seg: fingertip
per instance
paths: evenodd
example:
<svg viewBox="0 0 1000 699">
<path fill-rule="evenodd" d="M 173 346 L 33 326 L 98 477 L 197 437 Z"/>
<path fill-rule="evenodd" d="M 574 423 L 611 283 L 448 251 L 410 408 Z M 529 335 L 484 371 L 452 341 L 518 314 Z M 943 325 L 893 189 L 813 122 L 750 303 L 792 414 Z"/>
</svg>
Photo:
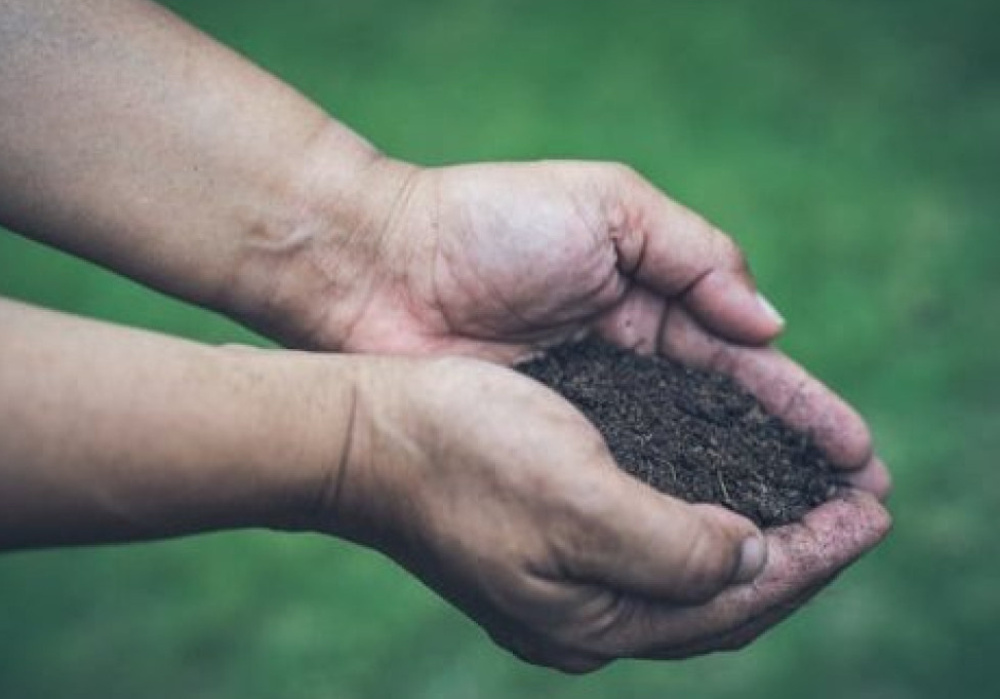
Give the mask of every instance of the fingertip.
<svg viewBox="0 0 1000 699">
<path fill-rule="evenodd" d="M 875 456 L 860 470 L 848 473 L 844 479 L 849 485 L 857 489 L 871 493 L 881 502 L 885 502 L 889 499 L 892 489 L 892 480 L 887 468 L 881 459 Z"/>
<path fill-rule="evenodd" d="M 766 565 L 768 553 L 767 543 L 763 534 L 753 522 L 743 516 L 717 505 L 699 504 L 692 506 L 702 518 L 715 527 L 718 532 L 726 539 L 731 562 L 728 568 L 728 573 L 720 579 L 720 588 L 733 584 L 739 585 L 751 582 L 759 576 Z"/>
<path fill-rule="evenodd" d="M 862 474 L 873 458 L 873 442 L 871 430 L 858 412 L 841 398 L 818 383 L 816 390 L 826 392 L 828 397 L 823 413 L 815 413 L 816 407 L 807 405 L 808 401 L 801 401 L 789 408 L 786 418 L 794 424 L 798 419 L 809 425 L 806 429 L 811 433 L 816 443 L 836 467 L 845 471 L 849 474 Z M 807 417 L 809 412 L 813 410 L 813 417 Z M 798 416 L 794 415 L 799 410 L 804 412 Z"/>
<path fill-rule="evenodd" d="M 784 318 L 764 296 L 758 292 L 747 274 L 715 270 L 706 275 L 690 288 L 684 297 L 683 302 L 701 323 L 717 334 L 731 341 L 749 345 L 764 345 L 774 340 L 785 328 Z"/>
<path fill-rule="evenodd" d="M 816 550 L 821 551 L 833 562 L 845 563 L 855 559 L 878 544 L 892 529 L 892 516 L 871 492 L 849 488 L 837 497 L 825 503 L 805 515 L 802 523 L 816 541 Z"/>
<path fill-rule="evenodd" d="M 866 550 L 873 548 L 884 540 L 889 534 L 893 527 L 893 518 L 891 513 L 874 494 L 866 491 L 852 490 L 845 500 L 857 508 L 857 515 L 854 521 L 858 526 L 861 533 L 858 538 L 868 544 Z"/>
<path fill-rule="evenodd" d="M 757 304 L 763 314 L 772 321 L 779 332 L 785 325 L 785 319 L 777 310 L 769 300 L 760 292 L 756 290 L 755 295 Z"/>
<path fill-rule="evenodd" d="M 767 561 L 767 544 L 763 536 L 754 535 L 744 539 L 740 546 L 739 553 L 739 561 L 733 581 L 736 584 L 744 584 L 752 582 L 762 573 Z"/>
</svg>

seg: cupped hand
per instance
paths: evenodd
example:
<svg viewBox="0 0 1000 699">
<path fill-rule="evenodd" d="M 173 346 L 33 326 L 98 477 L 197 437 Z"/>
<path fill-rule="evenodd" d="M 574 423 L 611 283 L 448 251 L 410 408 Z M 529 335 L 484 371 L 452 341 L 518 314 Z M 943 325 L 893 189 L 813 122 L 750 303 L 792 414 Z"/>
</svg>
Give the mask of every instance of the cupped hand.
<svg viewBox="0 0 1000 699">
<path fill-rule="evenodd" d="M 810 514 L 803 523 L 761 533 L 747 520 L 718 506 L 686 504 L 657 492 L 619 471 L 598 432 L 569 404 L 543 386 L 505 369 L 469 359 L 369 360 L 359 380 L 351 450 L 327 485 L 318 528 L 381 549 L 481 624 L 494 640 L 528 661 L 572 672 L 590 671 L 621 657 L 670 658 L 734 647 L 765 631 L 880 539 L 889 527 L 886 513 L 872 496 L 852 489 Z"/>
<path fill-rule="evenodd" d="M 669 306 L 681 306 L 717 335 L 746 344 L 764 344 L 780 332 L 782 321 L 757 292 L 739 247 L 702 218 L 672 201 L 626 166 L 583 162 L 541 162 L 520 164 L 484 164 L 425 169 L 395 164 L 404 171 L 383 175 L 382 181 L 395 183 L 393 202 L 363 242 L 373 246 L 370 269 L 354 271 L 359 289 L 351 293 L 350 307 L 330 316 L 338 322 L 315 326 L 306 341 L 324 347 L 336 346 L 348 350 L 462 354 L 508 362 L 572 336 L 616 315 L 637 294 L 653 293 L 660 307 L 645 309 L 641 324 L 657 323 Z"/>
</svg>

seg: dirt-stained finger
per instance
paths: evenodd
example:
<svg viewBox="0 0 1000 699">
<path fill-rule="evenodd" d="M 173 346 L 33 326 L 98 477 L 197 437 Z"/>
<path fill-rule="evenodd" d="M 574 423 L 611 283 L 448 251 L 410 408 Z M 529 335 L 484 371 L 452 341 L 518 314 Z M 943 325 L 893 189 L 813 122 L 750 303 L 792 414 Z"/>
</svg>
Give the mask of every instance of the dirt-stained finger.
<svg viewBox="0 0 1000 699">
<path fill-rule="evenodd" d="M 711 650 L 739 640 L 741 632 L 759 635 L 767 626 L 754 622 L 772 620 L 774 624 L 795 607 L 795 601 L 830 579 L 880 541 L 889 531 L 892 519 L 871 494 L 849 489 L 839 497 L 810 512 L 800 523 L 767 531 L 768 562 L 763 572 L 752 584 L 728 588 L 706 604 L 686 607 L 669 606 L 644 600 L 634 600 L 627 608 L 621 623 L 610 626 L 602 641 L 606 646 L 603 650 L 624 656 L 643 657 L 667 657 L 693 649 Z"/>
<path fill-rule="evenodd" d="M 770 347 L 754 348 L 733 345 L 711 334 L 681 308 L 673 308 L 664 323 L 659 345 L 662 353 L 686 364 L 727 374 L 744 388 L 757 397 L 769 412 L 781 418 L 792 427 L 811 435 L 817 445 L 836 466 L 847 469 L 860 469 L 870 461 L 872 454 L 872 443 L 870 431 L 860 415 L 843 400 L 799 365 L 778 350 Z"/>
</svg>

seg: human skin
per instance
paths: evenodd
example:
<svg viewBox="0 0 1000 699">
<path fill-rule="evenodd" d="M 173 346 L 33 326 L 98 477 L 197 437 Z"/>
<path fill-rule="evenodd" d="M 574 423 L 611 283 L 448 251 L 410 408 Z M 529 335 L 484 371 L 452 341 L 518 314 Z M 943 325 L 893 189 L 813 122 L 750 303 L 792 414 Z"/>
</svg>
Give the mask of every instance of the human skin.
<svg viewBox="0 0 1000 699">
<path fill-rule="evenodd" d="M 5 401 L 4 444 L 19 434 L 64 435 L 61 455 L 75 454 L 91 433 L 70 429 L 81 405 L 109 417 L 101 446 L 116 458 L 49 459 L 48 440 L 18 440 L 19 451 L 4 454 L 5 540 L 18 545 L 137 539 L 234 526 L 285 526 L 272 516 L 308 501 L 302 525 L 350 538 L 386 552 L 481 623 L 497 641 L 530 660 L 580 672 L 621 656 L 675 657 L 740 645 L 767 628 L 885 535 L 890 519 L 877 500 L 888 492 L 888 477 L 856 412 L 768 343 L 783 325 L 759 296 L 734 242 L 621 165 L 563 162 L 423 168 L 389 158 L 290 89 L 155 5 L 131 0 L 0 0 L 0 220 L 20 233 L 80 255 L 183 299 L 225 313 L 293 348 L 415 355 L 463 354 L 506 364 L 582 332 L 598 332 L 620 344 L 729 373 L 791 424 L 811 432 L 852 487 L 798 524 L 766 533 L 766 565 L 752 584 L 734 584 L 742 542 L 760 536 L 749 523 L 717 507 L 687 505 L 647 491 L 617 474 L 593 428 L 559 398 L 501 368 L 460 360 L 386 360 L 184 348 L 177 372 L 155 377 L 162 337 L 134 371 L 169 399 L 150 407 L 144 429 L 115 429 L 139 395 L 101 390 L 71 344 L 80 322 L 12 310 L 31 350 L 3 323 L 3 344 L 17 352 L 3 366 L 31 366 L 31 353 L 62 347 L 63 373 L 3 372 L 5 395 L 54 400 L 43 391 L 81 385 L 62 431 L 53 411 L 19 413 L 31 400 Z M 320 420 L 346 436 L 298 465 L 293 455 L 313 448 L 315 436 L 227 406 L 241 394 L 226 384 L 204 398 L 184 376 L 227 375 L 220 364 L 260 378 L 254 406 L 271 396 L 304 426 Z M 268 425 L 259 461 L 219 456 L 214 442 L 251 424 Z M 150 454 L 152 422 L 167 420 L 196 431 L 174 445 L 184 458 Z M 90 353 L 128 359 L 126 331 L 103 329 Z M 237 465 L 265 470 L 250 480 L 260 488 L 246 494 L 229 480 Z M 624 556 L 577 561 L 596 541 Z M 613 529 L 634 510 L 649 516 L 627 531 Z M 592 479 L 566 476 L 582 463 L 592 463 Z M 342 431 L 345 407 L 363 429 Z M 600 533 L 568 543 L 572 531 Z M 47 531 L 33 517 L 48 508 Z M 498 533 L 496 521 L 516 523 Z"/>
<path fill-rule="evenodd" d="M 558 396 L 523 376 L 491 364 L 462 358 L 404 359 L 213 347 L 85 320 L 0 300 L 0 483 L 0 548 L 16 548 L 140 540 L 215 530 L 257 527 L 324 532 L 375 548 L 390 556 L 476 620 L 497 642 L 530 661 L 574 672 L 593 670 L 618 657 L 676 658 L 745 642 L 769 626 L 885 532 L 889 522 L 871 494 L 855 491 L 808 515 L 803 525 L 767 531 L 765 541 L 749 521 L 718 506 L 682 504 L 621 473 L 595 428 Z"/>
</svg>

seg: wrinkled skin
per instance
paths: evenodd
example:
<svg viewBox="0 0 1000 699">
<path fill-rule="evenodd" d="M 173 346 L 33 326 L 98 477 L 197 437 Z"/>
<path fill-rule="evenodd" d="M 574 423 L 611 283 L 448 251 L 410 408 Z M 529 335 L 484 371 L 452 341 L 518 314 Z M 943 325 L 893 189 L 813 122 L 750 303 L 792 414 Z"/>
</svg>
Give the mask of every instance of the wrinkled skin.
<svg viewBox="0 0 1000 699">
<path fill-rule="evenodd" d="M 844 492 L 799 523 L 767 531 L 767 566 L 752 585 L 732 585 L 734 531 L 753 531 L 752 525 L 715 506 L 689 506 L 622 480 L 594 429 L 563 400 L 519 377 L 473 364 L 439 362 L 420 399 L 432 402 L 433 427 L 414 430 L 424 437 L 374 437 L 388 453 L 416 454 L 422 475 L 403 479 L 405 497 L 377 499 L 378 487 L 344 485 L 387 523 L 373 541 L 484 625 L 495 639 L 524 658 L 571 671 L 589 671 L 616 657 L 679 657 L 742 646 L 776 623 L 887 534 L 891 520 L 879 502 L 889 493 L 888 473 L 872 451 L 869 431 L 855 411 L 782 353 L 766 345 L 782 330 L 782 322 L 760 302 L 743 257 L 734 243 L 698 216 L 671 201 L 626 167 L 585 163 L 464 166 L 422 170 L 386 161 L 397 187 L 390 214 L 368 220 L 362 233 L 335 247 L 343 264 L 330 266 L 334 243 L 319 233 L 288 262 L 289 275 L 321 272 L 323 282 L 284 307 L 271 332 L 302 346 L 414 355 L 461 354 L 508 364 L 584 332 L 596 332 L 621 345 L 729 374 L 791 425 L 811 433 L 834 464 L 843 470 Z M 639 580 L 615 578 L 632 561 L 649 561 L 650 570 L 635 572 Z M 393 493 L 390 480 L 370 475 L 390 467 L 372 461 L 364 477 Z M 650 513 L 631 530 L 619 521 L 636 510 Z M 728 534 L 707 534 L 724 519 Z M 616 521 L 623 529 L 607 534 Z"/>
<path fill-rule="evenodd" d="M 274 277 L 321 279 L 274 304 L 274 312 L 253 324 L 290 344 L 313 348 L 415 355 L 461 354 L 508 364 L 585 332 L 598 332 L 615 343 L 645 353 L 661 353 L 686 363 L 728 374 L 794 427 L 810 432 L 851 483 L 884 499 L 891 485 L 885 468 L 873 454 L 869 431 L 857 413 L 811 375 L 768 344 L 784 325 L 760 304 L 744 256 L 731 239 L 694 213 L 672 201 L 631 170 L 621 165 L 579 162 L 468 165 L 426 170 L 384 159 L 372 167 L 374 181 L 390 184 L 388 212 L 357 221 L 358 231 L 345 242 L 319 228 Z"/>
<path fill-rule="evenodd" d="M 385 159 L 294 92 L 185 25 L 153 2 L 1 1 L 0 215 L 7 225 L 184 299 L 227 313 L 291 345 L 327 350 L 414 354 L 464 354 L 504 364 L 584 331 L 596 331 L 624 345 L 729 372 L 792 423 L 810 430 L 857 488 L 812 513 L 803 523 L 768 533 L 767 564 L 751 585 L 741 584 L 739 542 L 753 527 L 718 508 L 688 506 L 643 488 L 616 471 L 594 430 L 564 400 L 502 367 L 452 360 L 383 365 L 382 373 L 362 368 L 354 400 L 343 399 L 352 359 L 314 358 L 330 365 L 327 385 L 292 381 L 301 360 L 278 353 L 276 396 L 299 399 L 280 419 L 295 433 L 314 420 L 335 433 L 346 401 L 351 404 L 349 448 L 331 444 L 292 481 L 317 485 L 327 507 L 316 526 L 364 541 L 387 552 L 481 622 L 499 642 L 535 662 L 581 672 L 619 656 L 676 657 L 739 645 L 765 629 L 883 536 L 889 520 L 875 499 L 889 487 L 863 424 L 851 410 L 777 352 L 762 348 L 781 328 L 759 303 L 736 246 L 623 167 L 575 163 L 474 166 L 423 170 Z M 82 489 L 114 514 L 107 538 L 117 540 L 143 517 L 129 517 L 142 502 L 161 514 L 166 491 L 143 481 L 116 501 L 109 486 L 136 474 L 119 466 Z M 193 531 L 205 528 L 203 473 L 195 468 L 191 481 L 168 478 Z M 177 456 L 153 462 L 152 480 L 176 472 Z M 237 423 L 224 420 L 191 443 L 203 446 Z M 41 492 L 61 481 L 59 468 L 40 476 Z M 168 415 L 230 414 L 200 406 Z M 60 452 L 30 439 L 34 456 Z M 187 366 L 214 366 L 199 351 Z M 153 532 L 177 531 L 173 515 Z M 104 443 L 114 454 L 123 451 L 119 436 Z M 292 471 L 298 454 L 281 454 Z"/>
<path fill-rule="evenodd" d="M 526 660 L 572 672 L 592 671 L 620 657 L 677 658 L 744 645 L 781 619 L 884 535 L 890 522 L 872 494 L 850 489 L 797 524 L 766 531 L 767 558 L 747 562 L 741 552 L 742 541 L 760 536 L 751 522 L 719 506 L 687 504 L 659 493 L 619 471 L 595 427 L 555 393 L 520 375 L 481 362 L 451 358 L 427 362 L 385 360 L 366 374 L 359 395 L 350 466 L 327 495 L 318 528 L 382 550 L 472 617 L 500 644 Z"/>
</svg>

